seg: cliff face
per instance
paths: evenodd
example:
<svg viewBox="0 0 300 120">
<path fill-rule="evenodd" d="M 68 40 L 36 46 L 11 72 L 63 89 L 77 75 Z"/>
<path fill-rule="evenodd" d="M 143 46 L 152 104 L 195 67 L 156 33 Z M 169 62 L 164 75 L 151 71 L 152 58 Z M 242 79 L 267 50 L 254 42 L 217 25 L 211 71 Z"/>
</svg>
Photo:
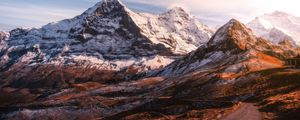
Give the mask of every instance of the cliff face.
<svg viewBox="0 0 300 120">
<path fill-rule="evenodd" d="M 39 65 L 42 64 L 67 65 L 75 65 L 84 67 L 91 66 L 106 70 L 119 70 L 133 66 L 137 67 L 142 71 L 146 71 L 150 69 L 157 69 L 168 64 L 173 61 L 174 56 L 186 54 L 206 42 L 212 33 L 209 28 L 203 25 L 190 15 L 180 8 L 175 8 L 165 13 L 159 15 L 155 15 L 144 13 L 136 13 L 130 10 L 118 0 L 108 0 L 97 3 L 94 7 L 90 8 L 82 14 L 71 19 L 64 20 L 46 25 L 39 29 L 16 29 L 11 31 L 7 45 L 1 52 L 1 69 L 5 70 L 15 64 Z"/>
</svg>

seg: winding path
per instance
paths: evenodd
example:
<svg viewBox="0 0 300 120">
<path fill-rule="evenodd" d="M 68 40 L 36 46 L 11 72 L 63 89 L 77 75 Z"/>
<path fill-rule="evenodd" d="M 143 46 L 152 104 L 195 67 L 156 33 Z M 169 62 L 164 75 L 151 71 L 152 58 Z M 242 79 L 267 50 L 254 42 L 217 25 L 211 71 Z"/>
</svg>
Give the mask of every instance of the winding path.
<svg viewBox="0 0 300 120">
<path fill-rule="evenodd" d="M 248 103 L 243 103 L 241 107 L 236 111 L 230 114 L 224 118 L 220 120 L 262 120 L 262 114 L 259 112 L 257 107 L 252 104 Z"/>
</svg>

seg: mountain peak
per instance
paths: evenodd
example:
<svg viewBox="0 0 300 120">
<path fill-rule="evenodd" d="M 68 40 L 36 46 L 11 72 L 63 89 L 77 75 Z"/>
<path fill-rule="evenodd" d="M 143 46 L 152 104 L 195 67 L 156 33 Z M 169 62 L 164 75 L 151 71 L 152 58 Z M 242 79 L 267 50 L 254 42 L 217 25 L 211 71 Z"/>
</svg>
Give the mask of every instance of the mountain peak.
<svg viewBox="0 0 300 120">
<path fill-rule="evenodd" d="M 231 19 L 230 21 L 220 28 L 210 40 L 207 45 L 210 47 L 217 47 L 220 49 L 235 49 L 237 48 L 241 50 L 246 50 L 247 48 L 247 46 L 256 41 L 255 36 L 251 33 L 253 32 L 242 23 L 234 19 Z"/>
<path fill-rule="evenodd" d="M 230 21 L 225 24 L 241 24 L 238 20 L 231 18 L 233 19 L 229 20 Z"/>
<path fill-rule="evenodd" d="M 181 7 L 179 7 L 177 6 L 172 8 L 168 11 L 174 11 L 187 12 Z"/>
<path fill-rule="evenodd" d="M 276 16 L 285 16 L 290 15 L 288 13 L 280 11 L 275 11 L 269 15 Z"/>
<path fill-rule="evenodd" d="M 181 17 L 186 16 L 190 16 L 190 14 L 185 10 L 181 7 L 174 7 L 170 9 L 169 8 L 169 12 L 168 10 L 165 14 L 174 14 L 179 16 L 183 16 Z"/>
<path fill-rule="evenodd" d="M 267 13 L 263 15 L 258 17 L 247 24 L 254 32 L 257 36 L 264 38 L 271 41 L 276 44 L 284 40 L 288 37 L 294 44 L 299 46 L 300 44 L 300 21 L 299 17 L 294 16 L 282 11 L 275 11 L 272 13 Z"/>
<path fill-rule="evenodd" d="M 112 11 L 116 11 L 121 9 L 119 8 L 123 8 L 125 6 L 118 0 L 103 0 L 101 5 L 102 6 L 98 7 L 97 12 L 103 13 L 105 13 L 103 14 L 108 13 Z"/>
<path fill-rule="evenodd" d="M 94 6 L 86 11 L 85 13 L 91 14 L 92 13 L 101 14 L 105 14 L 109 13 L 113 11 L 118 11 L 123 8 L 125 8 L 125 5 L 119 0 L 103 0 L 99 2 Z"/>
<path fill-rule="evenodd" d="M 256 38 L 252 33 L 251 29 L 247 28 L 244 24 L 234 19 L 232 19 L 219 29 L 217 31 L 209 41 L 206 45 L 199 47 L 196 51 L 192 52 L 183 58 L 176 61 L 169 65 L 158 74 L 163 75 L 174 75 L 180 73 L 186 73 L 197 70 L 207 70 L 212 68 L 214 69 L 221 66 L 223 67 L 227 67 L 224 72 L 231 72 L 231 70 L 237 73 L 241 70 L 248 71 L 257 70 L 256 65 L 259 65 L 267 67 L 272 64 L 272 65 L 276 66 L 281 64 L 280 60 L 279 60 L 273 56 L 289 56 L 281 53 L 285 50 L 281 47 L 276 46 L 269 42 L 265 40 Z M 292 52 L 288 54 L 295 54 Z M 255 63 L 252 61 L 259 62 L 254 64 Z M 278 48 L 278 51 L 274 50 Z"/>
<path fill-rule="evenodd" d="M 55 64 L 70 65 L 77 64 L 80 66 L 85 66 L 88 64 L 94 66 L 99 66 L 99 69 L 118 70 L 125 68 L 132 65 L 137 67 L 142 71 L 146 71 L 149 69 L 155 69 L 162 65 L 166 65 L 173 60 L 173 56 L 182 55 L 194 50 L 208 41 L 211 35 L 210 30 L 199 25 L 198 21 L 184 14 L 179 14 L 186 12 L 181 8 L 172 9 L 174 13 L 159 15 L 144 13 L 136 13 L 127 8 L 120 0 L 103 0 L 87 10 L 82 14 L 71 19 L 67 19 L 57 22 L 48 24 L 39 29 L 26 30 L 18 29 L 11 31 L 11 35 L 4 49 L 9 49 L 21 45 L 24 52 L 4 60 L 0 59 L 0 63 L 13 65 L 24 61 L 18 61 L 15 59 L 26 58 L 26 64 Z M 14 49 L 4 54 L 0 54 L 0 56 L 12 53 L 18 49 Z M 12 66 L 8 65 L 0 69 L 5 70 Z M 147 61 L 153 61 L 150 65 Z M 44 54 L 39 54 L 41 50 Z M 31 48 L 32 52 L 27 49 Z M 155 61 L 158 59 L 162 61 Z M 34 55 L 28 55 L 32 53 Z"/>
</svg>

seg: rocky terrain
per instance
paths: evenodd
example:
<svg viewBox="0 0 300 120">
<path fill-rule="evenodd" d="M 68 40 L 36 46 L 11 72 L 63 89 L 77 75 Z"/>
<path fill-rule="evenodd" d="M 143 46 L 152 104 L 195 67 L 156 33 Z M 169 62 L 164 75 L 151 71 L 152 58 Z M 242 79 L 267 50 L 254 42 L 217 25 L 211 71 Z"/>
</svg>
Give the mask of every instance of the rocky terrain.
<svg viewBox="0 0 300 120">
<path fill-rule="evenodd" d="M 229 73 L 237 73 L 239 72 L 244 73 L 253 71 L 260 69 L 266 69 L 270 68 L 275 67 L 279 64 L 281 59 L 292 57 L 298 55 L 298 51 L 296 49 L 290 48 L 286 46 L 275 45 L 268 41 L 264 39 L 255 37 L 251 30 L 241 23 L 233 19 L 225 25 L 219 29 L 206 45 L 199 47 L 196 51 L 192 52 L 188 55 L 182 59 L 178 60 L 174 62 L 169 65 L 163 70 L 159 74 L 165 75 L 169 75 L 185 73 L 196 70 L 210 70 L 216 68 L 216 67 L 227 66 L 227 68 L 224 68 L 224 72 Z"/>
<path fill-rule="evenodd" d="M 208 28 L 195 20 L 192 16 L 179 7 L 158 15 L 132 12 L 117 0 L 106 0 L 97 4 L 79 16 L 71 19 L 49 24 L 39 29 L 28 30 L 20 29 L 11 30 L 10 34 L 0 34 L 2 42 L 0 68 L 0 119 L 11 120 L 42 120 L 46 119 L 91 120 L 100 120 L 169 119 L 201 119 L 205 120 L 234 118 L 238 116 L 248 116 L 241 113 L 255 114 L 255 119 L 277 120 L 298 120 L 300 109 L 300 70 L 284 64 L 284 60 L 299 55 L 299 49 L 295 48 L 290 40 L 285 40 L 275 43 L 261 36 L 256 36 L 254 31 L 235 19 L 230 20 L 212 35 Z"/>
</svg>

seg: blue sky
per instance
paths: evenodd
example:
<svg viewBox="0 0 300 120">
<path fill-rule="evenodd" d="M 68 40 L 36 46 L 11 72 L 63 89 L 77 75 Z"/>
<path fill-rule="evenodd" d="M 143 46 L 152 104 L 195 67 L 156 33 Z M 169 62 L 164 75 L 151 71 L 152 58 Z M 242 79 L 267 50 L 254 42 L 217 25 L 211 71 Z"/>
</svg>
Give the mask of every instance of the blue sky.
<svg viewBox="0 0 300 120">
<path fill-rule="evenodd" d="M 229 19 L 234 18 L 239 20 L 243 22 L 247 22 L 255 17 L 263 14 L 272 12 L 276 10 L 282 11 L 293 14 L 293 15 L 300 16 L 300 10 L 298 6 L 300 3 L 296 0 L 122 0 L 129 8 L 135 11 L 149 12 L 154 13 L 159 13 L 163 12 L 172 7 L 177 6 L 183 7 L 194 15 L 202 22 L 212 26 L 225 24 Z M 48 23 L 68 18 L 71 18 L 81 13 L 101 0 L 0 0 L 0 28 L 5 29 L 11 26 L 26 27 L 39 27 Z"/>
<path fill-rule="evenodd" d="M 4 24 L 13 26 L 32 27 L 38 27 L 45 24 L 49 22 L 53 22 L 54 21 L 72 17 L 77 14 L 79 14 L 86 9 L 95 4 L 95 1 L 81 0 L 1 0 L 0 5 L 0 24 Z"/>
<path fill-rule="evenodd" d="M 1 0 L 0 5 L 0 27 L 9 29 L 10 26 L 25 27 L 39 27 L 46 24 L 50 22 L 54 22 L 60 20 L 73 17 L 80 14 L 90 7 L 91 7 L 95 4 L 101 0 Z M 129 0 L 125 0 L 124 3 L 130 8 L 136 11 L 149 12 L 158 13 L 167 9 L 161 6 L 149 5 L 138 2 L 131 1 Z"/>
</svg>

